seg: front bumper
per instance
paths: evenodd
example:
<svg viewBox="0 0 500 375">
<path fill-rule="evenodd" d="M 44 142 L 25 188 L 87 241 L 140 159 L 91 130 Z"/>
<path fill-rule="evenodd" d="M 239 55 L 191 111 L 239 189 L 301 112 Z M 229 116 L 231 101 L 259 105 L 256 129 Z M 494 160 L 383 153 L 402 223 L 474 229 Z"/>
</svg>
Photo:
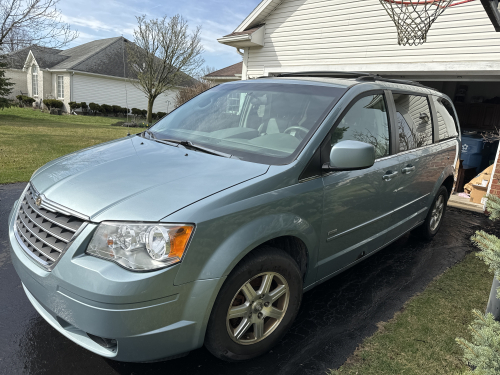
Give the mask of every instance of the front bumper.
<svg viewBox="0 0 500 375">
<path fill-rule="evenodd" d="M 207 323 L 215 297 L 224 279 L 201 280 L 175 287 L 174 282 L 177 266 L 155 272 L 136 273 L 123 269 L 111 262 L 88 256 L 83 253 L 93 229 L 90 225 L 76 239 L 53 270 L 49 272 L 39 266 L 26 254 L 17 241 L 13 231 L 17 201 L 9 218 L 9 236 L 12 262 L 22 282 L 25 292 L 35 308 L 45 320 L 66 337 L 83 347 L 99 355 L 121 361 L 134 362 L 156 361 L 179 355 L 202 346 Z M 116 345 L 104 345 L 95 337 L 107 339 Z"/>
</svg>

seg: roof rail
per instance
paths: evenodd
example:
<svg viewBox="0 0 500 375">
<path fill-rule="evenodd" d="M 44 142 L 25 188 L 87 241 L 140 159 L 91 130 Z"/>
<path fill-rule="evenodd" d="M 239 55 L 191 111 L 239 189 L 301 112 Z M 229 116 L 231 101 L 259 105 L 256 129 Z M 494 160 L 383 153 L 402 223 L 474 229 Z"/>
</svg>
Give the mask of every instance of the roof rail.
<svg viewBox="0 0 500 375">
<path fill-rule="evenodd" d="M 282 73 L 274 74 L 270 76 L 263 76 L 258 78 L 292 77 L 311 77 L 338 78 L 351 78 L 355 79 L 360 82 L 372 82 L 379 81 L 409 85 L 435 90 L 431 88 L 414 81 L 408 80 L 404 80 L 388 78 L 385 78 L 377 74 L 362 72 L 336 71 L 305 71 L 303 72 L 296 72 Z"/>
</svg>

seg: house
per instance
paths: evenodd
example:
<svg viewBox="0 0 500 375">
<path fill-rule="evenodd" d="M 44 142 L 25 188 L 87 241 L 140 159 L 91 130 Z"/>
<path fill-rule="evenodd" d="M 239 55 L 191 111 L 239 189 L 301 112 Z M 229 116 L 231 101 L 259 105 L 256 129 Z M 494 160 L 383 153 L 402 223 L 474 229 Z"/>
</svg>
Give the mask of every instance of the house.
<svg viewBox="0 0 500 375">
<path fill-rule="evenodd" d="M 63 50 L 42 47 L 34 45 L 6 55 L 9 67 L 6 71 L 6 75 L 15 85 L 10 97 L 22 94 L 32 97 L 39 103 L 44 99 L 58 99 L 64 102 L 65 110 L 69 110 L 68 102 L 94 102 L 98 104 L 118 105 L 123 107 L 147 109 L 147 99 L 144 93 L 134 86 L 128 78 L 131 78 L 126 69 L 126 44 L 131 42 L 122 37 L 116 37 L 97 40 L 75 47 Z M 154 102 L 153 112 L 168 112 L 174 109 L 175 89 L 159 96 Z M 190 84 L 192 79 L 187 76 L 181 85 Z"/>
<path fill-rule="evenodd" d="M 220 43 L 236 48 L 243 55 L 242 80 L 288 72 L 309 71 L 353 71 L 374 73 L 390 78 L 415 80 L 444 92 L 454 100 L 461 126 L 462 133 L 500 130 L 500 32 L 500 14 L 497 0 L 475 0 L 446 9 L 433 24 L 427 37 L 427 42 L 419 46 L 399 46 L 396 27 L 379 0 L 367 0 L 355 2 L 344 0 L 263 0 L 242 22 L 233 32 L 218 39 Z M 500 163 L 498 149 L 494 157 L 496 174 L 490 181 L 488 191 L 500 195 Z"/>
<path fill-rule="evenodd" d="M 212 82 L 212 83 L 217 84 L 234 81 L 241 80 L 243 64 L 243 62 L 240 62 L 224 68 L 213 72 L 206 75 L 204 78 L 205 79 Z"/>
</svg>

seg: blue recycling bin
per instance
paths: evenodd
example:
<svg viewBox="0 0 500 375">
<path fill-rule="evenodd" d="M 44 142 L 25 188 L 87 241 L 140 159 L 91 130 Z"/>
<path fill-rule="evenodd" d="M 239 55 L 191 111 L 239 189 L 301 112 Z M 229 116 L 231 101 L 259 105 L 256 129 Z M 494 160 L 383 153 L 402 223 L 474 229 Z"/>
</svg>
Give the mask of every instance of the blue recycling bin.
<svg viewBox="0 0 500 375">
<path fill-rule="evenodd" d="M 479 173 L 481 172 L 481 167 L 483 156 L 484 141 L 482 137 L 476 136 L 462 136 L 462 149 L 461 158 L 463 161 L 463 165 L 464 169 L 469 168 L 476 168 L 476 172 Z"/>
</svg>

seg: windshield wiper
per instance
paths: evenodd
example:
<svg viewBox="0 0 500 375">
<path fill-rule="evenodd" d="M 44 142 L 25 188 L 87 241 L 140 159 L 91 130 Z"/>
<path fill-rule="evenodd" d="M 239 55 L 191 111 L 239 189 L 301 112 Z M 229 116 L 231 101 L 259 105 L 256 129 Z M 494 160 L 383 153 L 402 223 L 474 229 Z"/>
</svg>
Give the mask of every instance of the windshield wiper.
<svg viewBox="0 0 500 375">
<path fill-rule="evenodd" d="M 163 141 L 173 143 L 184 146 L 185 148 L 195 150 L 201 151 L 206 153 L 223 157 L 230 158 L 232 157 L 232 155 L 201 146 L 194 144 L 190 141 L 185 140 L 181 141 L 172 139 L 160 139 L 157 141 Z"/>
</svg>

